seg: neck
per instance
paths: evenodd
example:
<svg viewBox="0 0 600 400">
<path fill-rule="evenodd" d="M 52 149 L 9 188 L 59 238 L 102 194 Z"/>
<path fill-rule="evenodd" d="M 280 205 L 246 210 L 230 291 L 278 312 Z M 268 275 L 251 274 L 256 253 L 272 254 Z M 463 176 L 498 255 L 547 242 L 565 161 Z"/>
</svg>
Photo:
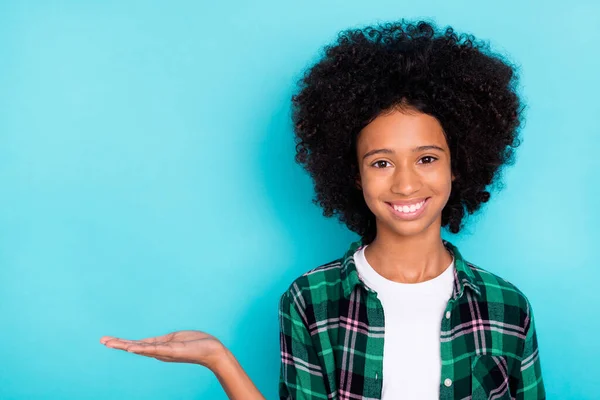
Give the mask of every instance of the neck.
<svg viewBox="0 0 600 400">
<path fill-rule="evenodd" d="M 429 230 L 420 235 L 412 236 L 398 236 L 390 233 L 378 232 L 377 237 L 365 250 L 365 256 L 370 265 L 381 275 L 387 279 L 398 282 L 407 283 L 417 283 L 432 279 L 440 275 L 452 262 L 452 256 L 445 247 L 439 230 Z"/>
</svg>

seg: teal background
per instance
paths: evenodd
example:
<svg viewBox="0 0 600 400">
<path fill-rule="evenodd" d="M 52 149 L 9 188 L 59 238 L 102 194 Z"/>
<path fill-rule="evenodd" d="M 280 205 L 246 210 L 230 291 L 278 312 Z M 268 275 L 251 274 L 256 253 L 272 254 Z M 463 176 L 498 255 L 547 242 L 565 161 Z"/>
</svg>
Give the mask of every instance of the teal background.
<svg viewBox="0 0 600 400">
<path fill-rule="evenodd" d="M 106 348 L 97 342 L 103 334 L 137 339 L 183 329 L 199 329 L 218 336 L 233 352 L 267 399 L 276 399 L 279 364 L 277 301 L 288 284 L 303 272 L 342 255 L 355 236 L 333 219 L 325 219 L 312 203 L 312 183 L 295 161 L 288 100 L 300 75 L 342 28 L 402 18 L 425 17 L 485 39 L 520 65 L 522 92 L 529 109 L 516 164 L 505 172 L 505 188 L 472 219 L 460 235 L 443 235 L 458 246 L 467 259 L 513 282 L 527 294 L 535 310 L 545 383 L 551 399 L 598 399 L 600 391 L 599 343 L 600 270 L 595 252 L 600 236 L 599 115 L 600 69 L 600 4 L 592 1 L 346 1 L 160 2 L 138 1 L 0 1 L 0 364 L 0 399 L 226 399 L 216 378 L 202 366 L 170 364 Z"/>
</svg>

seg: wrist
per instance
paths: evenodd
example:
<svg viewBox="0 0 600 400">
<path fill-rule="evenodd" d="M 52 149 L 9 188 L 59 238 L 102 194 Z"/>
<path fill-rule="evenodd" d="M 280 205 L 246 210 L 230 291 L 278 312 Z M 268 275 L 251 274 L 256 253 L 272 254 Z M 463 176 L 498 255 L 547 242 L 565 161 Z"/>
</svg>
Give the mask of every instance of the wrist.
<svg viewBox="0 0 600 400">
<path fill-rule="evenodd" d="M 207 366 L 211 371 L 217 375 L 225 373 L 225 371 L 230 370 L 237 361 L 231 352 L 228 348 L 221 344 L 219 348 L 215 353 L 215 355 L 212 360 Z"/>
<path fill-rule="evenodd" d="M 265 400 L 265 398 L 256 387 L 233 354 L 233 353 L 223 346 L 222 352 L 212 365 L 211 369 L 225 391 L 229 399 L 234 400 Z"/>
</svg>

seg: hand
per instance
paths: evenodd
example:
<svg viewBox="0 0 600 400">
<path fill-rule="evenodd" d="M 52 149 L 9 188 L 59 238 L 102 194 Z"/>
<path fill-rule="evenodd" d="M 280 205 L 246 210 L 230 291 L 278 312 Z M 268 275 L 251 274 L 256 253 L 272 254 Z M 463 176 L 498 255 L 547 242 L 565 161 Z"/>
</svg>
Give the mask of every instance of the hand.
<svg viewBox="0 0 600 400">
<path fill-rule="evenodd" d="M 212 370 L 217 367 L 218 362 L 226 356 L 226 347 L 216 338 L 206 333 L 198 331 L 189 330 L 170 333 L 166 335 L 138 340 L 130 340 L 107 336 L 102 337 L 99 341 L 107 347 L 123 350 L 167 362 L 192 363 L 205 366 Z"/>
</svg>

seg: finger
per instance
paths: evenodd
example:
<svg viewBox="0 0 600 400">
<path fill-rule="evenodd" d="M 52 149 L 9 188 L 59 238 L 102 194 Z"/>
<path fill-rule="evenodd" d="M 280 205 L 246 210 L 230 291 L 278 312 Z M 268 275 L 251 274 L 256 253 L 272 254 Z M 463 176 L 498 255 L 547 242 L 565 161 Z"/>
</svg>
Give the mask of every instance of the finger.
<svg viewBox="0 0 600 400">
<path fill-rule="evenodd" d="M 125 342 L 132 342 L 153 343 L 151 344 L 162 342 L 168 342 L 174 338 L 176 332 L 171 333 L 160 336 L 146 338 L 138 340 L 130 340 L 109 336 L 103 336 L 100 340 L 101 344 L 105 344 L 109 341 L 113 340 L 117 340 Z"/>
<path fill-rule="evenodd" d="M 123 350 L 128 346 L 136 344 L 141 344 L 141 342 L 137 341 L 121 339 L 111 339 L 105 343 L 105 346 L 110 348 L 123 349 Z"/>
<path fill-rule="evenodd" d="M 149 343 L 153 343 L 157 341 L 163 341 L 159 339 L 166 337 L 167 336 L 169 335 L 164 335 L 164 336 L 148 338 L 139 340 L 131 340 L 110 336 L 105 336 L 101 337 L 100 342 L 100 343 L 105 344 L 109 341 L 114 340 L 126 341 L 133 342 L 139 342 L 141 341 Z"/>
<path fill-rule="evenodd" d="M 140 342 L 154 344 L 162 342 L 168 342 L 172 340 L 175 334 L 176 333 L 170 333 L 165 335 L 154 337 L 146 338 L 139 340 Z"/>
<path fill-rule="evenodd" d="M 150 344 L 146 343 L 142 344 L 138 343 L 139 344 L 133 344 L 126 347 L 126 351 L 134 353 L 151 357 L 170 357 L 172 358 L 176 356 L 176 353 L 173 347 L 167 344 Z"/>
<path fill-rule="evenodd" d="M 132 340 L 114 337 L 106 336 L 100 340 L 101 343 L 106 345 L 107 343 L 112 342 L 118 341 L 123 342 L 139 342 L 136 340 Z"/>
<path fill-rule="evenodd" d="M 101 336 L 100 342 L 101 344 L 105 344 L 107 341 L 117 339 L 116 337 L 108 336 L 103 336 L 102 338 Z"/>
<path fill-rule="evenodd" d="M 106 341 L 114 340 L 118 340 L 127 343 L 141 343 L 154 344 L 163 342 L 167 342 L 172 339 L 173 334 L 169 334 L 161 336 L 147 338 L 136 340 L 131 340 L 116 338 L 111 338 Z"/>
</svg>

